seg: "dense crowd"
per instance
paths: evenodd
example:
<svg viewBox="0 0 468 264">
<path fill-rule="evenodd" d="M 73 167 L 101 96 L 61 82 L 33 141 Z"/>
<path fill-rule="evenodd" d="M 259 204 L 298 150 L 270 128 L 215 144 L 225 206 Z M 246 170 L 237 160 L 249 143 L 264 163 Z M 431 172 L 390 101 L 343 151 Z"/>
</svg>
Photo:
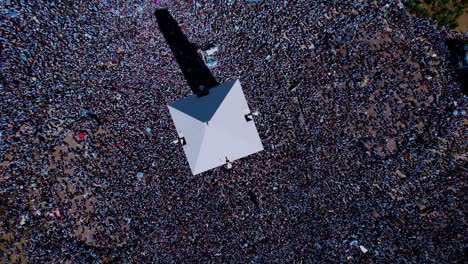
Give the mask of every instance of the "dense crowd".
<svg viewBox="0 0 468 264">
<path fill-rule="evenodd" d="M 467 101 L 454 77 L 445 42 L 446 38 L 468 39 L 467 33 L 455 33 L 408 14 L 399 0 L 361 1 L 264 0 L 254 4 L 239 0 L 207 1 L 135 0 L 49 1 L 2 0 L 0 34 L 1 53 L 0 208 L 0 263 L 411 263 L 462 263 L 466 252 L 465 202 Z M 219 47 L 219 64 L 211 72 L 220 83 L 239 78 L 251 108 L 261 113 L 255 120 L 265 151 L 234 162 L 232 170 L 221 167 L 192 177 L 181 146 L 171 142 L 178 137 L 166 105 L 192 94 L 158 26 L 153 12 L 159 8 L 168 9 L 190 41 L 200 45 L 213 44 Z"/>
</svg>

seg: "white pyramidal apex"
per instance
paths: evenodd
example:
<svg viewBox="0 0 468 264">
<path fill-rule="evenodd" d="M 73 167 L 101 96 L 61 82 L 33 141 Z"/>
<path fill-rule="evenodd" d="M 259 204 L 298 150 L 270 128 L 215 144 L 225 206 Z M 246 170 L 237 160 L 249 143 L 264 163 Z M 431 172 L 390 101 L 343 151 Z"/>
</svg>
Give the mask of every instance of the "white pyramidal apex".
<svg viewBox="0 0 468 264">
<path fill-rule="evenodd" d="M 239 159 L 263 150 L 263 146 L 243 92 L 239 80 L 234 80 L 210 89 L 208 95 L 203 96 L 193 95 L 168 105 L 169 110 L 174 123 L 187 159 L 193 175 L 224 165 L 230 167 L 229 163 Z"/>
</svg>

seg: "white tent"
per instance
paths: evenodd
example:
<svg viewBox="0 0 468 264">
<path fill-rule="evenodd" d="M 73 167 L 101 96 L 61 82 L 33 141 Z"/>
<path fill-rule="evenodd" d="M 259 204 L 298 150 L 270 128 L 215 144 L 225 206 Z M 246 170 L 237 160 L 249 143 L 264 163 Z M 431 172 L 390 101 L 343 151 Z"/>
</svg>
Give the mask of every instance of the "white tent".
<svg viewBox="0 0 468 264">
<path fill-rule="evenodd" d="M 175 102 L 169 105 L 169 110 L 177 131 L 193 175 L 206 171 L 263 150 L 263 147 L 239 81 L 235 80 L 210 89 L 208 95 L 203 96 L 193 95 Z"/>
</svg>

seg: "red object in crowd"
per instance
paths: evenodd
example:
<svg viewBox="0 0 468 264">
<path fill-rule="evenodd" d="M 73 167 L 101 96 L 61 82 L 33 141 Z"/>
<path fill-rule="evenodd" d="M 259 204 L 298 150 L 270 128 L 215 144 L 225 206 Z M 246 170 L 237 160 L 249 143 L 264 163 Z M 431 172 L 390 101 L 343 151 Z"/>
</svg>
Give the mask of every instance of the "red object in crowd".
<svg viewBox="0 0 468 264">
<path fill-rule="evenodd" d="M 78 137 L 79 139 L 83 139 L 87 136 L 83 133 L 81 132 L 79 134 L 78 132 Z"/>
<path fill-rule="evenodd" d="M 57 209 L 52 212 L 58 217 L 61 217 L 61 213 L 60 210 Z"/>
</svg>

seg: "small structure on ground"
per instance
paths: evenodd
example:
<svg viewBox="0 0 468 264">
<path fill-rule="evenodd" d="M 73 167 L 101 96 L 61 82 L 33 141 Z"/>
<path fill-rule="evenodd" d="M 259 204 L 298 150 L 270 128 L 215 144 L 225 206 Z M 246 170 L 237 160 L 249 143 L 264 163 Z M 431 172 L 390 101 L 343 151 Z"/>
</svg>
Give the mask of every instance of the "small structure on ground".
<svg viewBox="0 0 468 264">
<path fill-rule="evenodd" d="M 179 141 L 183 147 L 187 159 L 193 175 L 206 171 L 225 164 L 231 167 L 233 161 L 263 150 L 262 144 L 254 122 L 252 113 L 250 111 L 239 80 L 234 80 L 210 89 L 206 89 L 204 93 L 192 95 L 168 105 L 170 113 L 178 133 Z"/>
</svg>

